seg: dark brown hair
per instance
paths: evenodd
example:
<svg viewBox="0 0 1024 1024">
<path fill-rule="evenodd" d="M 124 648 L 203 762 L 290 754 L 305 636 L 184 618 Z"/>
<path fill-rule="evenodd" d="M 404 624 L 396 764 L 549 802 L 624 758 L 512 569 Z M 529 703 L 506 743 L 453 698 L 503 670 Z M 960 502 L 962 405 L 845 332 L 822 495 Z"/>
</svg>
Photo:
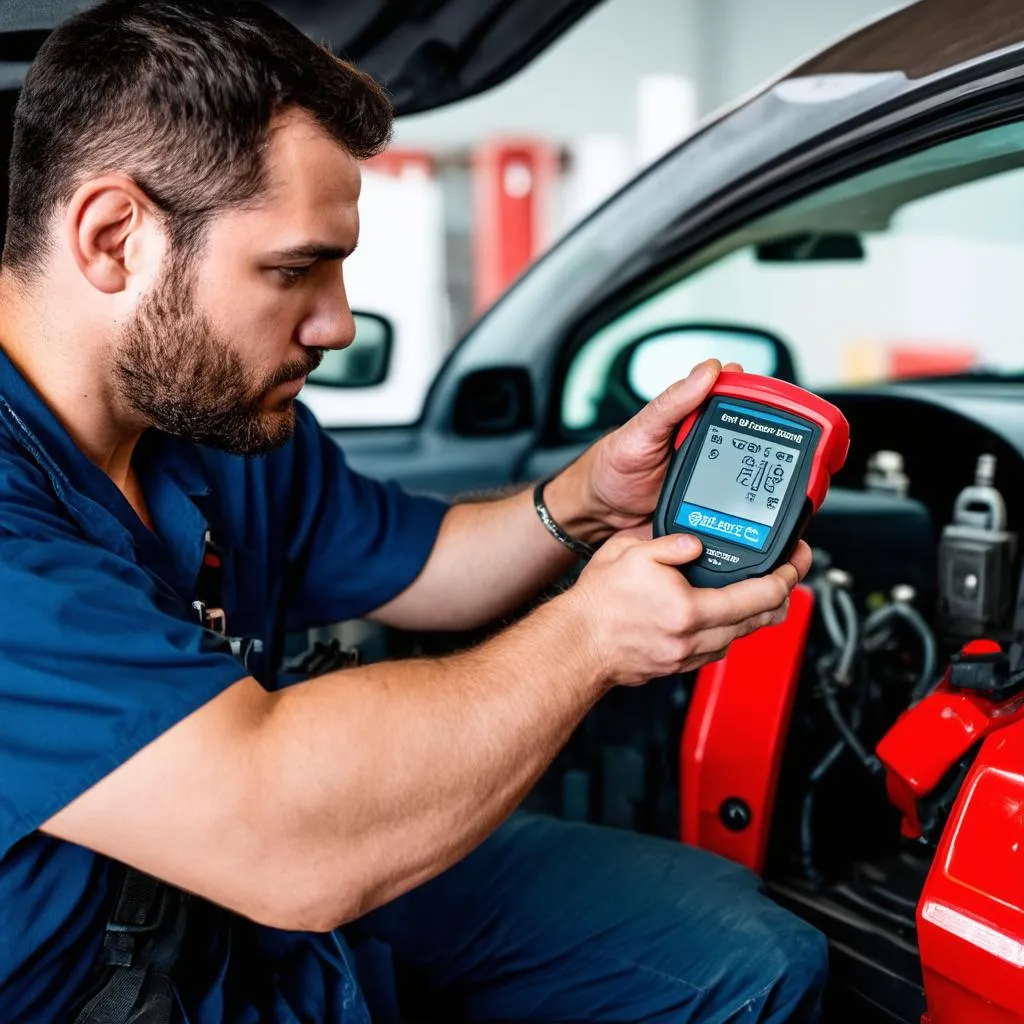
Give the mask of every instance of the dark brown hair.
<svg viewBox="0 0 1024 1024">
<path fill-rule="evenodd" d="M 39 269 L 49 247 L 49 219 L 85 179 L 115 170 L 131 176 L 166 216 L 173 246 L 188 250 L 200 245 L 206 223 L 215 212 L 256 200 L 264 186 L 264 160 L 271 119 L 284 109 L 301 108 L 358 160 L 380 153 L 391 137 L 392 109 L 387 96 L 372 78 L 313 42 L 292 24 L 256 0 L 109 0 L 66 21 L 46 39 L 29 71 L 16 108 L 10 167 L 10 196 L 3 265 L 25 279 Z"/>
</svg>

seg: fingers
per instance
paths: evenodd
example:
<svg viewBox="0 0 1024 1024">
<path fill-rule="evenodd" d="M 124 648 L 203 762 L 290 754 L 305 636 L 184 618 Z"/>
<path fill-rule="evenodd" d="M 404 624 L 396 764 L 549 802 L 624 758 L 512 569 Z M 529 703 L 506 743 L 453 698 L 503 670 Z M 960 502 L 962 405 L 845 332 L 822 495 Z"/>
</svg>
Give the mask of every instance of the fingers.
<svg viewBox="0 0 1024 1024">
<path fill-rule="evenodd" d="M 812 565 L 813 557 L 811 549 L 805 542 L 800 540 L 790 559 L 790 563 L 794 566 L 797 571 L 799 580 L 803 580 L 807 575 Z"/>
<path fill-rule="evenodd" d="M 641 543 L 641 539 L 633 535 L 633 530 L 624 530 L 616 533 L 602 545 L 595 556 L 594 561 L 600 562 L 614 559 L 629 549 Z"/>
<path fill-rule="evenodd" d="M 709 360 L 700 364 L 684 379 L 673 384 L 650 402 L 634 418 L 634 422 L 655 441 L 667 441 L 680 422 L 704 401 L 718 377 L 722 368 L 718 360 Z"/>
<path fill-rule="evenodd" d="M 616 536 L 620 536 L 641 541 L 650 541 L 653 536 L 653 524 L 649 522 L 635 527 L 628 528 L 617 532 Z"/>
<path fill-rule="evenodd" d="M 698 630 L 713 628 L 717 626 L 732 626 L 766 613 L 772 614 L 781 607 L 798 581 L 796 571 L 793 566 L 787 564 L 768 576 L 746 580 L 718 589 L 692 589 L 693 625 Z"/>
<path fill-rule="evenodd" d="M 698 656 L 690 659 L 681 666 L 680 671 L 685 673 L 696 671 L 708 665 L 723 660 L 727 653 L 727 649 L 723 649 L 712 653 Z"/>
<path fill-rule="evenodd" d="M 680 566 L 693 561 L 700 556 L 702 549 L 701 543 L 694 535 L 681 533 L 672 533 L 643 543 L 644 553 L 654 561 L 664 565 L 673 566 Z"/>
<path fill-rule="evenodd" d="M 741 373 L 743 372 L 743 368 L 741 364 L 735 362 L 731 362 L 723 365 L 723 372 L 730 372 Z"/>
<path fill-rule="evenodd" d="M 690 656 L 703 656 L 727 649 L 735 641 L 773 623 L 777 611 L 773 609 L 762 612 L 733 624 L 713 627 L 701 631 L 693 635 L 693 648 Z"/>
</svg>

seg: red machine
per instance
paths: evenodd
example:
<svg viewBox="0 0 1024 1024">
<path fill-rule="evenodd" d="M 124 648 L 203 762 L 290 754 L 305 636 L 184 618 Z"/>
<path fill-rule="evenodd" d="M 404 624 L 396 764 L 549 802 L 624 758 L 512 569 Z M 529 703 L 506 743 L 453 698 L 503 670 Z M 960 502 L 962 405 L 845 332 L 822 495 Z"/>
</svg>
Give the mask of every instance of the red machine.
<svg viewBox="0 0 1024 1024">
<path fill-rule="evenodd" d="M 1024 1024 L 1024 673 L 996 642 L 971 642 L 956 656 L 937 687 L 902 714 L 877 746 L 890 801 L 901 811 L 903 837 L 936 849 L 916 909 L 916 929 L 927 1007 L 920 1024 Z M 815 591 L 803 585 L 794 592 L 788 620 L 735 643 L 725 659 L 699 672 L 681 744 L 681 839 L 764 873 L 782 763 L 815 611 Z"/>
<path fill-rule="evenodd" d="M 1024 696 L 998 644 L 979 640 L 966 646 L 935 692 L 907 711 L 879 744 L 877 752 L 886 767 L 889 796 L 903 814 L 903 833 L 917 839 L 929 831 L 937 832 L 938 848 L 917 909 L 918 934 L 928 1007 L 921 1024 L 1020 1024 L 1024 1019 Z"/>
<path fill-rule="evenodd" d="M 909 1024 L 1024 1024 L 1024 579 L 1013 602 L 1012 579 L 1019 571 L 1019 536 L 1009 530 L 1006 502 L 995 486 L 995 456 L 978 456 L 974 482 L 959 492 L 928 576 L 878 583 L 931 528 L 906 498 L 905 476 L 887 471 L 893 453 L 879 452 L 873 493 L 841 496 L 824 533 L 812 537 L 831 477 L 843 467 L 848 447 L 847 421 L 832 405 L 778 381 L 725 373 L 700 409 L 681 425 L 654 521 L 655 533 L 696 532 L 704 540 L 704 555 L 685 575 L 694 586 L 721 586 L 769 571 L 783 560 L 806 527 L 821 557 L 814 575 L 793 593 L 787 621 L 734 643 L 723 660 L 699 671 L 684 724 L 679 755 L 680 834 L 684 842 L 718 853 L 761 874 L 771 895 L 828 934 L 833 954 L 827 1020 L 832 1024 L 892 1021 Z M 862 524 L 878 516 L 872 535 Z"/>
</svg>

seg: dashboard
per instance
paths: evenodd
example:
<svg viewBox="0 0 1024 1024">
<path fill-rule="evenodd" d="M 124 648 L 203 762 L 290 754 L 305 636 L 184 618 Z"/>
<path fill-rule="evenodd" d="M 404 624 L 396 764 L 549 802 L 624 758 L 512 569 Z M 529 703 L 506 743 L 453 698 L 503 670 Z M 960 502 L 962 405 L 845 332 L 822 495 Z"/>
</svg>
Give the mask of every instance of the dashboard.
<svg viewBox="0 0 1024 1024">
<path fill-rule="evenodd" d="M 806 540 L 836 566 L 851 573 L 860 592 L 884 592 L 901 583 L 915 587 L 927 607 L 936 592 L 938 543 L 944 527 L 951 522 L 955 500 L 964 488 L 974 483 L 978 457 L 986 453 L 997 457 L 995 484 L 1006 502 L 1009 531 L 1024 532 L 1024 383 L 983 384 L 960 382 L 887 384 L 822 394 L 844 412 L 851 426 L 851 449 L 845 468 L 835 476 L 827 500 L 807 531 Z M 909 483 L 907 498 L 865 489 L 864 481 L 870 457 L 879 450 L 899 451 Z"/>
<path fill-rule="evenodd" d="M 993 454 L 997 460 L 995 484 L 1007 502 L 1009 529 L 1024 529 L 1024 383 L 979 383 L 956 381 L 881 385 L 866 389 L 834 391 L 823 395 L 843 411 L 851 425 L 851 451 L 846 465 L 834 482 L 841 487 L 861 487 L 869 459 L 874 452 L 885 449 L 901 453 L 910 482 L 909 494 L 927 506 L 939 531 L 949 521 L 957 494 L 974 481 L 976 462 L 981 454 Z"/>
</svg>

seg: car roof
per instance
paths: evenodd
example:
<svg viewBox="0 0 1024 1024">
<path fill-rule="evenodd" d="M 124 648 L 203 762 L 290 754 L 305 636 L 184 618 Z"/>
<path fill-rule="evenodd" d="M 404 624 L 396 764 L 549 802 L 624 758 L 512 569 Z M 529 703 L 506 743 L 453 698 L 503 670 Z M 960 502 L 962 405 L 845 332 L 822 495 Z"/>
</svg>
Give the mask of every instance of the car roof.
<svg viewBox="0 0 1024 1024">
<path fill-rule="evenodd" d="M 900 72 L 912 80 L 926 78 L 1024 42 L 1024 9 L 1018 0 L 918 0 L 856 31 L 795 68 L 791 77 L 832 74 Z"/>
</svg>

